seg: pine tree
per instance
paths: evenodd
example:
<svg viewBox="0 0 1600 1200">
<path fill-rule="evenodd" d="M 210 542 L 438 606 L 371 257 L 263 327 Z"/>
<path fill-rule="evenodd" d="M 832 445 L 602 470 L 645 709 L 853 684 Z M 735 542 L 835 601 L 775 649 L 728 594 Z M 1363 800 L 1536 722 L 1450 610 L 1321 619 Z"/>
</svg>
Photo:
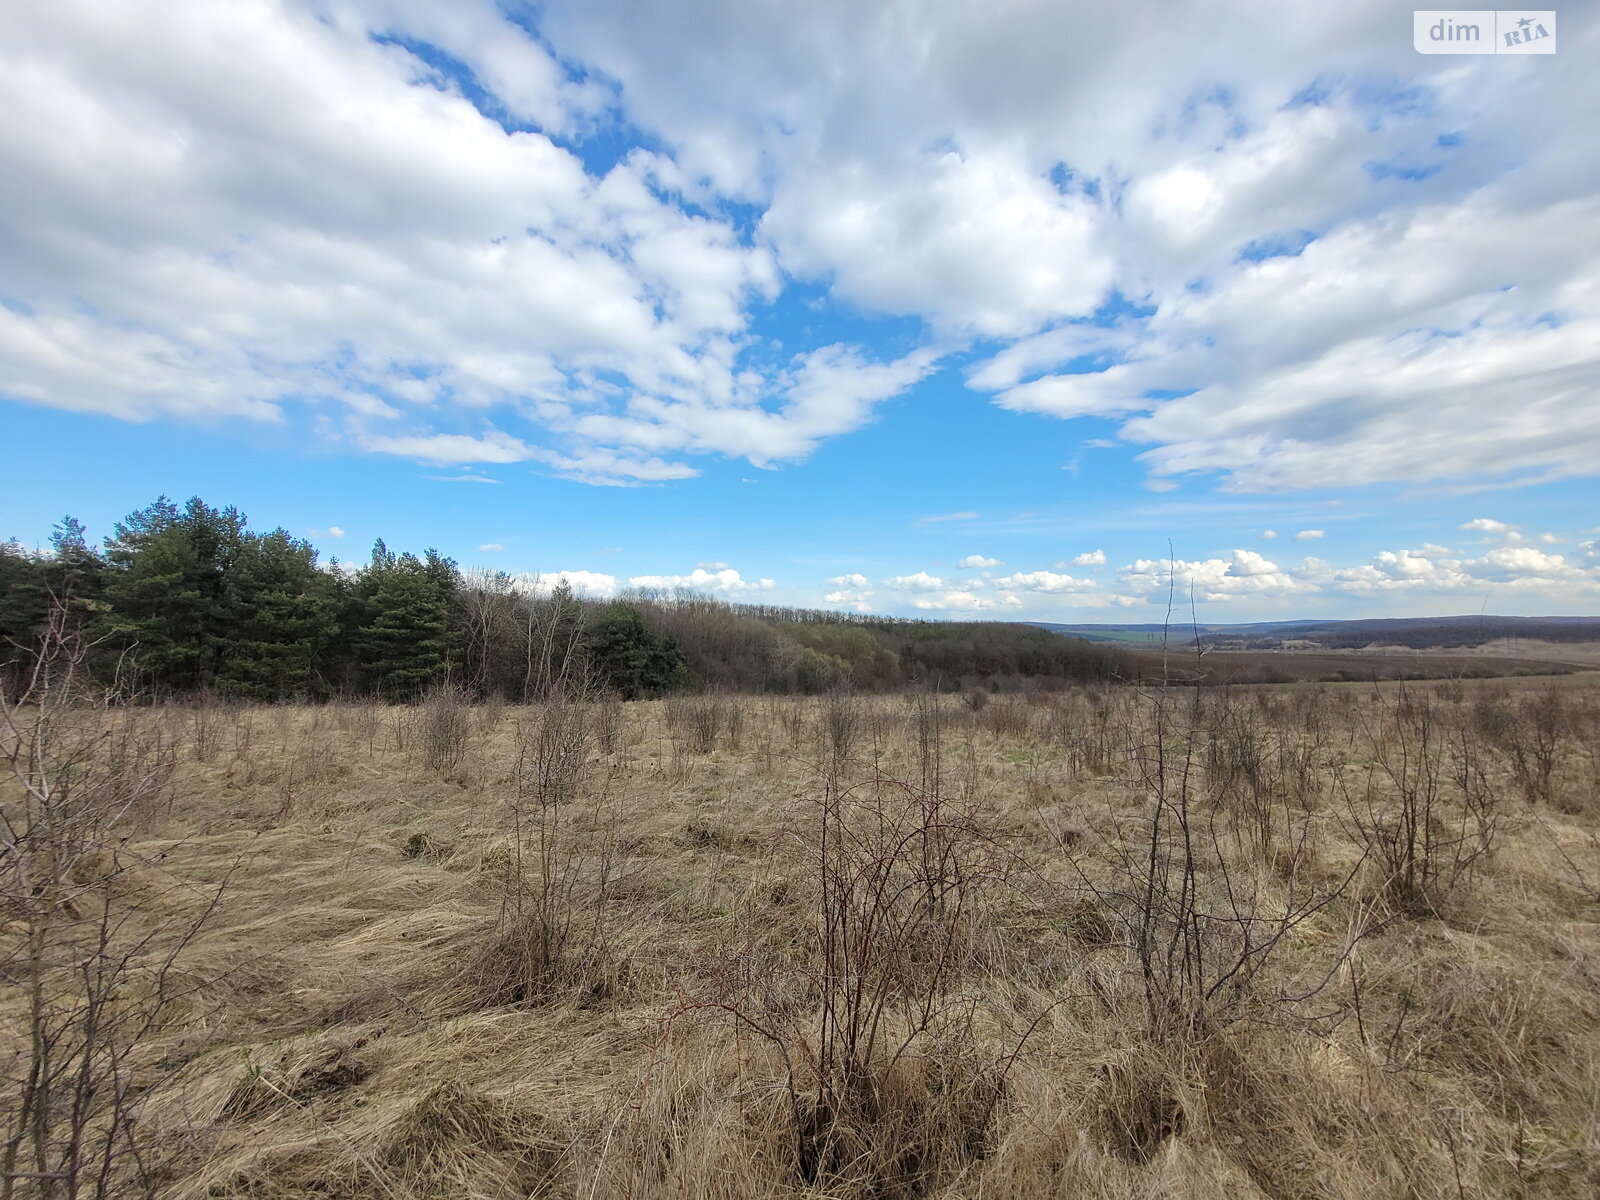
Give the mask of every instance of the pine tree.
<svg viewBox="0 0 1600 1200">
<path fill-rule="evenodd" d="M 454 606 L 455 565 L 431 551 L 421 560 L 410 554 L 392 555 L 381 540 L 375 546 L 372 560 L 356 584 L 361 623 L 352 640 L 362 677 L 368 686 L 393 699 L 410 699 L 447 675 L 451 662 L 451 617 Z"/>
<path fill-rule="evenodd" d="M 248 535 L 241 544 L 225 578 L 223 605 L 227 648 L 218 675 L 219 688 L 230 694 L 261 700 L 325 696 L 329 687 L 319 668 L 335 638 L 340 597 L 338 579 L 317 567 L 317 552 L 309 543 L 294 538 L 281 528 L 264 535 Z"/>
<path fill-rule="evenodd" d="M 67 514 L 53 528 L 51 536 L 52 556 L 47 560 L 45 573 L 52 595 L 60 602 L 81 611 L 92 609 L 100 598 L 105 582 L 106 562 L 89 544 L 85 527 L 77 518 Z"/>
<path fill-rule="evenodd" d="M 109 608 L 100 625 L 115 647 L 129 654 L 157 688 L 189 692 L 212 683 L 227 646 L 223 598 L 226 574 L 245 536 L 245 518 L 236 508 L 212 509 L 196 496 L 180 509 L 164 496 L 120 522 L 106 544 L 107 580 L 104 596 Z"/>
<path fill-rule="evenodd" d="M 50 600 L 47 577 L 43 563 L 20 544 L 14 541 L 0 542 L 0 663 L 13 659 L 18 648 L 30 646 L 46 614 Z"/>
<path fill-rule="evenodd" d="M 658 695 L 687 681 L 687 670 L 675 643 L 650 630 L 637 607 L 618 601 L 608 606 L 590 625 L 585 644 L 591 676 L 595 684 L 615 690 L 627 699 Z"/>
</svg>

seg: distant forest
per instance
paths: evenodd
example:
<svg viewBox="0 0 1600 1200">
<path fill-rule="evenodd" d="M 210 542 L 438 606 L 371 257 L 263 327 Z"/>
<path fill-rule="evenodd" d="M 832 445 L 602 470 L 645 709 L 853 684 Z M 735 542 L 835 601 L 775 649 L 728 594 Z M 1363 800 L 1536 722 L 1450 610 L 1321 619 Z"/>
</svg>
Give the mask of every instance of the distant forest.
<svg viewBox="0 0 1600 1200">
<path fill-rule="evenodd" d="M 635 591 L 605 602 L 583 598 L 562 584 L 541 589 L 500 571 L 468 571 L 435 551 L 396 554 L 381 539 L 361 567 L 320 562 L 315 548 L 284 530 L 252 531 L 243 513 L 192 499 L 180 506 L 163 497 L 119 522 L 102 546 L 92 546 L 81 523 L 69 516 L 56 526 L 49 551 L 33 552 L 14 541 L 0 543 L 0 652 L 13 687 L 24 656 L 54 612 L 92 643 L 92 666 L 108 681 L 139 697 L 213 693 L 262 702 L 366 694 L 404 702 L 440 684 L 455 684 L 478 696 L 530 700 L 559 687 L 592 687 L 633 699 L 686 689 L 814 693 L 842 687 L 861 690 L 1049 687 L 1123 676 L 1132 662 L 1124 651 L 1024 625 L 917 621 L 727 603 L 688 592 Z"/>
</svg>

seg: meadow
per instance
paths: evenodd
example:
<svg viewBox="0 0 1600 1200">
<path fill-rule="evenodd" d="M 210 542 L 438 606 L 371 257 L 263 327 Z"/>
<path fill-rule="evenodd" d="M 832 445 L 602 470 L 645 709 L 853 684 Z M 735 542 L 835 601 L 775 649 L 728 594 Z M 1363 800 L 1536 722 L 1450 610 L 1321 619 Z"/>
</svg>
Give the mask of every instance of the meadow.
<svg viewBox="0 0 1600 1200">
<path fill-rule="evenodd" d="M 8 709 L 0 1127 L 4 1197 L 840 1197 L 1266 1197 L 1589 1197 L 1600 1187 L 1600 687 L 1594 677 L 1210 688 L 1100 685 L 1039 692 L 796 697 L 705 694 L 637 702 L 555 693 L 541 704 L 480 703 L 442 687 L 418 703 L 112 705 L 65 673 Z"/>
</svg>

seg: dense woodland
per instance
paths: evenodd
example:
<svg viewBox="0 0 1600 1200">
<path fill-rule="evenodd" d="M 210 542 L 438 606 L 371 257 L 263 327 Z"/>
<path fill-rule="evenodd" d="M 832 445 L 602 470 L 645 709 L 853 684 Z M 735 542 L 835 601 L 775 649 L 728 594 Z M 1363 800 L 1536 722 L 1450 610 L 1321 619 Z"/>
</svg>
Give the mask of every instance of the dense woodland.
<svg viewBox="0 0 1600 1200">
<path fill-rule="evenodd" d="M 181 506 L 163 497 L 123 519 L 99 548 L 71 516 L 58 523 L 46 552 L 0 542 L 0 640 L 25 648 L 55 609 L 93 640 L 95 664 L 104 681 L 133 696 L 170 696 L 211 692 L 251 700 L 319 699 L 342 693 L 408 700 L 439 684 L 455 684 L 476 695 L 525 700 L 579 684 L 634 699 L 688 688 L 814 694 L 838 687 L 877 692 L 912 685 L 942 688 L 1034 686 L 1117 677 L 1127 666 L 1124 652 L 1020 625 L 908 621 L 816 611 L 733 605 L 692 593 L 634 592 L 604 603 L 576 596 L 564 585 L 541 589 L 500 571 L 466 571 L 436 551 L 395 553 L 380 540 L 363 566 L 321 562 L 313 546 L 280 528 L 257 533 L 237 507 L 215 508 L 195 497 Z"/>
</svg>

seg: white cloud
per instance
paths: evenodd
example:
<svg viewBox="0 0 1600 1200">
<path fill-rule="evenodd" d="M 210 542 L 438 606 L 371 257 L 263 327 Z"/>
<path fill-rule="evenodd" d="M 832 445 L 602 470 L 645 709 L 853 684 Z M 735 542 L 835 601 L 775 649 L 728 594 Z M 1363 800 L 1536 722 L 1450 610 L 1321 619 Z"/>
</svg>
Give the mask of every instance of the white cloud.
<svg viewBox="0 0 1600 1200">
<path fill-rule="evenodd" d="M 728 569 L 729 564 L 725 562 L 715 561 L 704 561 L 697 564 L 698 569 L 710 571 L 718 571 Z"/>
<path fill-rule="evenodd" d="M 314 537 L 323 537 L 333 539 L 341 539 L 346 536 L 346 531 L 342 528 L 336 525 L 331 525 L 327 529 L 323 530 L 314 529 L 309 531 Z"/>
<path fill-rule="evenodd" d="M 504 545 L 497 543 L 486 543 L 478 546 L 478 550 L 484 552 L 495 552 L 504 550 Z"/>
<path fill-rule="evenodd" d="M 888 578 L 882 581 L 884 586 L 897 591 L 928 592 L 939 591 L 945 587 L 945 582 L 940 578 L 931 575 L 923 570 L 911 574 Z"/>
<path fill-rule="evenodd" d="M 1001 560 L 977 554 L 962 557 L 957 564 L 958 568 L 966 569 L 979 568 L 990 568 L 1003 565 Z"/>
<path fill-rule="evenodd" d="M 533 456 L 533 449 L 509 435 L 497 431 L 478 437 L 455 434 L 437 434 L 425 436 L 402 436 L 362 435 L 356 440 L 360 446 L 372 452 L 402 456 L 440 465 L 457 465 L 473 463 L 509 463 L 523 461 Z"/>
<path fill-rule="evenodd" d="M 916 524 L 923 525 L 951 522 L 976 520 L 980 517 L 979 513 L 972 511 L 961 511 L 948 514 L 928 516 L 917 519 Z"/>
<path fill-rule="evenodd" d="M 1099 585 L 1093 580 L 1076 578 L 1070 575 L 1046 571 L 1036 571 L 1014 574 L 993 580 L 994 587 L 1009 591 L 1024 591 L 1042 593 L 1082 592 L 1095 589 Z"/>
<path fill-rule="evenodd" d="M 1261 532 L 1260 537 L 1264 540 L 1272 540 L 1276 539 L 1278 535 L 1276 530 L 1268 529 Z"/>
<path fill-rule="evenodd" d="M 745 580 L 737 569 L 725 568 L 714 570 L 698 567 L 688 574 L 670 575 L 642 575 L 629 577 L 629 586 L 651 589 L 685 589 L 730 594 L 769 590 L 776 586 L 775 581 L 768 578 Z"/>
<path fill-rule="evenodd" d="M 1241 596 L 1280 597 L 1313 590 L 1313 585 L 1251 550 L 1236 548 L 1228 559 L 1216 558 L 1194 561 L 1175 559 L 1137 560 L 1119 573 L 1125 586 L 1147 596 L 1164 598 L 1170 593 L 1177 604 L 1186 604 L 1191 596 L 1198 602 L 1218 602 Z"/>
<path fill-rule="evenodd" d="M 1028 334 L 1052 317 L 1093 312 L 1113 279 L 1113 262 L 1098 232 L 1097 205 L 1081 196 L 1066 195 L 1022 161 L 1005 154 L 949 151 L 892 164 L 851 157 L 819 165 L 780 188 L 762 222 L 763 232 L 773 239 L 786 266 L 800 277 L 829 279 L 839 297 L 880 313 L 922 315 L 937 329 L 994 336 Z"/>
<path fill-rule="evenodd" d="M 620 587 L 618 579 L 613 575 L 585 570 L 561 570 L 556 572 L 533 573 L 519 573 L 512 577 L 519 585 L 537 594 L 547 594 L 561 583 L 565 583 L 575 594 L 594 599 L 608 599 L 616 595 Z"/>
<path fill-rule="evenodd" d="M 831 590 L 826 591 L 823 598 L 825 603 L 848 608 L 857 611 L 871 611 L 871 600 L 874 595 L 870 579 L 858 572 L 833 577 L 826 581 Z"/>
<path fill-rule="evenodd" d="M 1297 532 L 1293 535 L 1293 540 L 1298 541 L 1321 540 L 1325 535 L 1324 531 L 1319 529 L 1304 529 Z"/>
<path fill-rule="evenodd" d="M 952 610 L 974 612 L 1017 609 L 1023 606 L 1021 599 L 1013 594 L 987 595 L 964 589 L 941 590 L 935 594 L 920 595 L 911 602 L 914 608 L 925 611 Z"/>
<path fill-rule="evenodd" d="M 1104 566 L 1107 562 L 1107 556 L 1103 550 L 1097 549 L 1095 550 L 1081 553 L 1075 556 L 1070 560 L 1068 565 L 1080 567 L 1095 567 Z"/>
<path fill-rule="evenodd" d="M 1458 527 L 1461 531 L 1491 533 L 1504 533 L 1512 531 L 1515 527 L 1501 521 L 1489 518 L 1476 518 L 1463 523 Z"/>
<path fill-rule="evenodd" d="M 57 0 L 0 9 L 0 167 L 10 184 L 0 224 L 8 303 L 0 308 L 0 398 L 134 420 L 293 422 L 360 449 L 442 463 L 533 462 L 572 479 L 618 485 L 690 478 L 703 455 L 786 463 L 860 427 L 966 347 L 983 346 L 968 383 L 1015 411 L 1112 418 L 1160 488 L 1197 473 L 1238 491 L 1346 486 L 1401 480 L 1527 481 L 1593 472 L 1600 455 L 1600 206 L 1584 147 L 1556 131 L 1585 128 L 1593 101 L 1586 54 L 1530 62 L 1414 55 L 1386 0 L 1264 7 L 1254 0 L 1071 6 L 1026 0 L 998 7 L 943 0 L 910 6 L 815 0 L 801 36 L 782 7 L 709 0 L 559 0 L 514 10 L 539 26 L 535 37 L 489 0 L 265 0 L 223 5 L 201 0 Z M 820 286 L 836 312 L 898 315 L 893 354 L 768 335 L 752 316 L 795 280 Z M 619 115 L 651 145 L 594 174 L 572 147 Z M 428 42 L 470 71 L 473 88 L 404 49 Z M 1573 13 L 1573 46 L 1592 29 Z"/>
</svg>

